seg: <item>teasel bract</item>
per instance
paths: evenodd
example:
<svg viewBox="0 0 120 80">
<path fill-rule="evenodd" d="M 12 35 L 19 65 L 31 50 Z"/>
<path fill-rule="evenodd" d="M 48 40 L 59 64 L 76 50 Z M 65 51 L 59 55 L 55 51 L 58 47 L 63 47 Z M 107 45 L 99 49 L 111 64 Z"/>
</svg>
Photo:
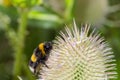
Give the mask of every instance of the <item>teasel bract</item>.
<svg viewBox="0 0 120 80">
<path fill-rule="evenodd" d="M 60 34 L 60 36 L 57 36 L 55 40 L 52 42 L 54 43 L 53 48 L 49 57 L 46 63 L 49 67 L 50 68 L 43 67 L 43 68 L 40 72 L 39 78 L 43 80 L 109 80 L 114 79 L 117 77 L 115 59 L 112 50 L 109 46 L 107 42 L 105 41 L 103 37 L 101 39 L 100 34 L 96 33 L 94 29 L 90 34 L 90 27 L 91 26 L 87 25 L 82 26 L 80 30 L 77 27 L 75 21 L 71 30 L 69 27 L 65 27 L 65 31 L 61 31 Z"/>
</svg>

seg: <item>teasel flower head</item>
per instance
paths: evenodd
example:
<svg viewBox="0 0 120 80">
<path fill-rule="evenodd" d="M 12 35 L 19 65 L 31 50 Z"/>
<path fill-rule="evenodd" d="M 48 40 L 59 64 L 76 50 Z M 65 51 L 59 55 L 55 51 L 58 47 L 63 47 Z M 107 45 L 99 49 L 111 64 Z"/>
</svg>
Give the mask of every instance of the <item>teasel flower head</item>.
<svg viewBox="0 0 120 80">
<path fill-rule="evenodd" d="M 74 21 L 74 24 L 72 28 L 73 29 L 71 29 L 67 27 L 65 28 L 65 32 L 60 32 L 60 36 L 57 36 L 55 40 L 52 42 L 54 42 L 53 49 L 51 52 L 49 57 L 46 63 L 49 67 L 50 68 L 43 67 L 43 68 L 40 73 L 42 73 L 39 75 L 41 80 L 108 80 L 115 79 L 117 74 L 116 71 L 116 66 L 114 56 L 112 51 L 108 44 L 104 39 L 100 37 L 100 34 L 96 33 L 95 34 L 95 30 L 93 31 L 89 34 L 89 30 L 90 26 L 88 25 L 83 26 L 79 31 Z"/>
</svg>

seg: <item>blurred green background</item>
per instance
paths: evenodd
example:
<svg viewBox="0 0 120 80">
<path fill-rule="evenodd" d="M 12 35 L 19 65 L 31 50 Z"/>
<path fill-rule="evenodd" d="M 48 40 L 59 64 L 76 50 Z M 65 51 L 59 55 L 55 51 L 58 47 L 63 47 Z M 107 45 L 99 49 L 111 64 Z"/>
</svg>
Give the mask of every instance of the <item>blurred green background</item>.
<svg viewBox="0 0 120 80">
<path fill-rule="evenodd" d="M 81 26 L 81 24 L 87 23 L 92 25 L 92 28 L 96 28 L 105 38 L 113 49 L 114 54 L 117 61 L 117 65 L 118 79 L 116 80 L 120 80 L 120 0 L 0 0 L 0 80 L 18 80 L 17 76 L 19 76 L 25 80 L 34 80 L 34 78 L 28 68 L 28 62 L 35 47 L 41 42 L 48 41 L 52 41 L 61 29 L 62 30 L 65 26 L 65 24 L 69 25 L 73 23 L 74 18 L 78 26 Z"/>
</svg>

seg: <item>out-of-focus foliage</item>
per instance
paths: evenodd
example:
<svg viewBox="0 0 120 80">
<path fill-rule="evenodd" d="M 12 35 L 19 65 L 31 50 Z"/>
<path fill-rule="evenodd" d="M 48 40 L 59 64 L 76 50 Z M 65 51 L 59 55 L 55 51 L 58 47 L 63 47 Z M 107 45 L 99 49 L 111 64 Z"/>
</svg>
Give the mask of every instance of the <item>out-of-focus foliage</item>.
<svg viewBox="0 0 120 80">
<path fill-rule="evenodd" d="M 8 80 L 13 79 L 14 66 L 16 61 L 16 56 L 18 55 L 15 55 L 17 51 L 15 50 L 22 52 L 22 57 L 18 60 L 22 61 L 19 63 L 22 65 L 22 69 L 20 69 L 20 75 L 17 75 L 24 79 L 25 80 L 31 79 L 31 74 L 28 68 L 28 62 L 35 47 L 41 42 L 48 41 L 52 41 L 54 38 L 58 33 L 58 31 L 64 28 L 65 24 L 69 25 L 72 21 L 73 17 L 75 19 L 78 24 L 79 25 L 85 23 L 89 23 L 91 24 L 98 29 L 109 43 L 113 50 L 116 56 L 117 63 L 119 75 L 120 75 L 120 24 L 120 0 L 0 0 L 0 52 L 0 79 L 4 80 Z M 23 28 L 20 29 L 24 30 L 21 32 L 23 33 L 19 32 L 21 25 Z M 22 48 L 23 49 L 19 49 L 19 44 Z M 119 76 L 117 80 L 120 80 L 120 76 Z M 21 46 L 20 43 L 25 44 Z M 23 38 L 21 38 L 21 34 L 22 35 Z"/>
<path fill-rule="evenodd" d="M 23 8 L 27 8 L 34 7 L 34 6 L 42 4 L 42 0 L 11 0 L 11 2 L 14 6 Z M 8 1 L 9 1 L 10 0 L 8 0 Z"/>
</svg>

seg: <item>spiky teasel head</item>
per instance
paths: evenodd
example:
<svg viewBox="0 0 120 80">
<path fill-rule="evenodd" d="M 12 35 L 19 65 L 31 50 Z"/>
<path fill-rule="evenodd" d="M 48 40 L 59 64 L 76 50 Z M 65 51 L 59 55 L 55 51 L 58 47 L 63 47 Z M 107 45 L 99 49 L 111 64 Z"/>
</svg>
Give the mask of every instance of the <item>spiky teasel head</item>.
<svg viewBox="0 0 120 80">
<path fill-rule="evenodd" d="M 67 27 L 65 28 L 65 32 L 61 32 L 60 35 L 62 36 L 57 36 L 53 46 L 54 47 L 48 60 L 46 64 L 50 67 L 48 68 L 44 67 L 41 72 L 40 78 L 41 78 L 44 80 L 109 80 L 114 79 L 116 78 L 116 74 L 115 70 L 116 68 L 115 61 L 113 53 L 108 45 L 104 40 L 103 38 L 100 38 L 100 35 L 93 32 L 92 33 L 88 35 L 90 26 L 86 25 L 79 30 L 76 26 L 75 22 L 74 25 L 72 29 L 70 29 Z"/>
</svg>

